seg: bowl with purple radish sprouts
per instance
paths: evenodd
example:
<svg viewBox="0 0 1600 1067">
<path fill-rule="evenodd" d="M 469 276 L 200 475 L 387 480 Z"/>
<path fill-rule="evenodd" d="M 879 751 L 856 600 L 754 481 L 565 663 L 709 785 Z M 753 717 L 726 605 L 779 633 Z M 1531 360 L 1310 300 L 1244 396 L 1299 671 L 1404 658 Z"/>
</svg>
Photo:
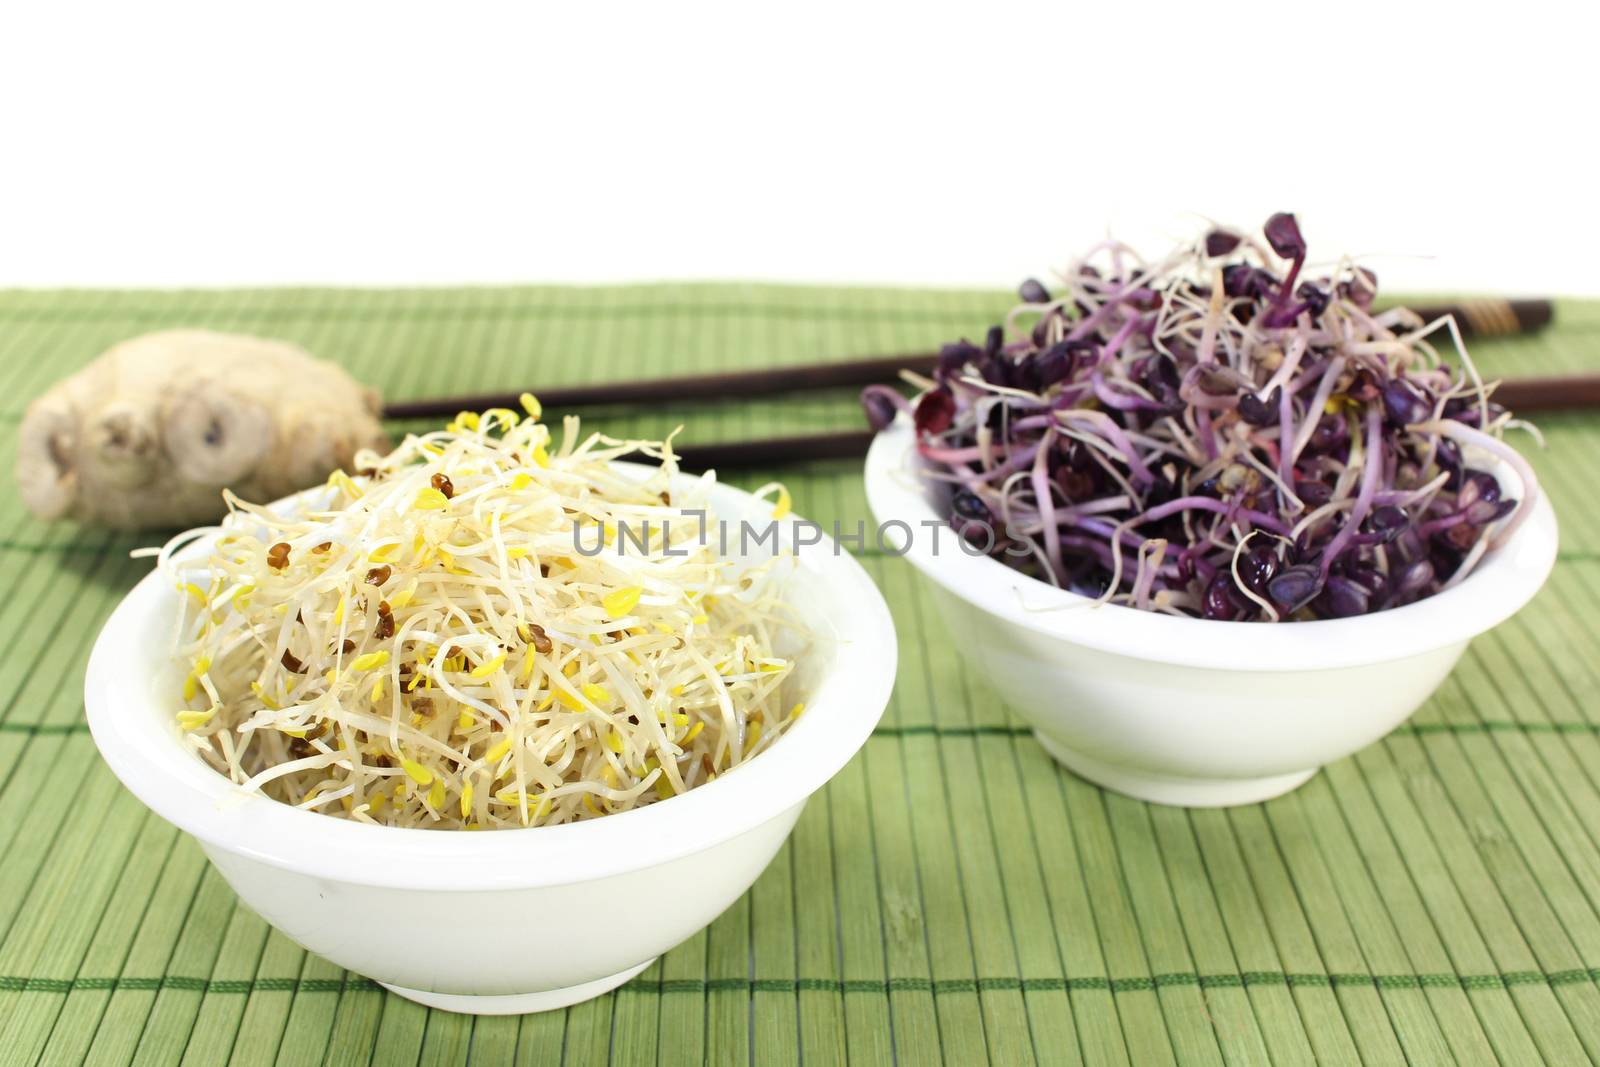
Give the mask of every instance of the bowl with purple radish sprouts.
<svg viewBox="0 0 1600 1067">
<path fill-rule="evenodd" d="M 868 388 L 862 400 L 878 432 L 866 463 L 867 497 L 885 538 L 921 572 L 970 671 L 1012 703 L 1054 758 L 1089 780 L 1141 799 L 1196 807 L 1258 802 L 1295 788 L 1322 766 L 1382 737 L 1420 706 L 1448 674 L 1470 640 L 1510 616 L 1536 594 L 1552 569 L 1558 540 L 1554 515 L 1527 461 L 1503 438 L 1507 430 L 1531 430 L 1494 402 L 1450 319 L 1426 322 L 1406 309 L 1375 310 L 1376 275 L 1346 259 L 1312 270 L 1295 217 L 1278 213 L 1258 235 L 1215 229 L 1154 262 L 1110 240 L 1064 270 L 1055 288 L 1025 282 L 1018 307 L 980 343 L 947 344 L 931 379 L 907 376 L 920 390 L 911 400 L 884 385 Z M 1439 351 L 1450 338 L 1459 358 Z"/>
</svg>

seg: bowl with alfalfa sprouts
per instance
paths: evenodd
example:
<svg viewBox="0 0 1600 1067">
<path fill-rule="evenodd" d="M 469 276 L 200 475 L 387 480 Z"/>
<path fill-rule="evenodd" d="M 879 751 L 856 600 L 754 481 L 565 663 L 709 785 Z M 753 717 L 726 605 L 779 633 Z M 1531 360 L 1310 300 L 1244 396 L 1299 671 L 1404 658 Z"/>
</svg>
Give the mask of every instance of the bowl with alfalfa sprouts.
<svg viewBox="0 0 1600 1067">
<path fill-rule="evenodd" d="M 157 565 L 112 614 L 92 652 L 85 693 L 91 731 L 113 772 L 151 809 L 194 837 L 249 906 L 303 946 L 427 1005 L 486 1014 L 558 1008 L 613 989 L 714 918 L 753 882 L 785 840 L 806 802 L 863 744 L 885 709 L 894 674 L 894 630 L 881 597 L 858 563 L 790 512 L 788 492 L 774 484 L 751 493 L 680 471 L 670 441 L 624 441 L 582 431 L 573 417 L 554 433 L 528 396 L 523 412 L 464 413 L 442 430 L 409 437 L 388 455 L 365 454 L 326 485 L 264 507 L 229 498 L 229 518 L 152 550 Z"/>
</svg>

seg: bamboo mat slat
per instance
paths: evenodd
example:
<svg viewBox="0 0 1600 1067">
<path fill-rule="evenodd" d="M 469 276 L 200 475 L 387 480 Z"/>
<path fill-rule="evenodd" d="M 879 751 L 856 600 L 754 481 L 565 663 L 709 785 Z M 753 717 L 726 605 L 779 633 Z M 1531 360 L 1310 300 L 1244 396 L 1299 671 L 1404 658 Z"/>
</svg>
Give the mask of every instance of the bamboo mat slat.
<svg viewBox="0 0 1600 1067">
<path fill-rule="evenodd" d="M 11 493 L 0 494 L 0 853 L 0 1063 L 530 1063 L 1170 1064 L 1600 1062 L 1600 416 L 1565 414 L 1539 420 L 1549 446 L 1532 457 L 1563 521 L 1560 559 L 1550 585 L 1521 616 L 1474 643 L 1448 684 L 1409 724 L 1280 800 L 1247 809 L 1188 811 L 1150 806 L 1104 792 L 1058 769 L 950 645 L 908 566 L 869 547 L 860 554 L 889 601 L 902 642 L 899 682 L 888 714 L 861 754 L 807 808 L 793 836 L 755 888 L 712 925 L 615 993 L 558 1013 L 481 1019 L 425 1010 L 305 952 L 241 906 L 192 843 L 146 812 L 100 764 L 82 721 L 81 682 L 88 646 L 111 607 L 149 566 L 126 555 L 147 539 L 31 520 Z M 1006 293 L 720 284 L 586 288 L 0 293 L 0 465 L 12 466 L 16 425 L 28 400 L 114 342 L 147 330 L 191 324 L 286 338 L 342 363 L 393 398 L 704 371 L 929 348 L 958 335 L 976 336 L 1010 304 Z M 860 418 L 848 389 L 738 403 L 595 410 L 593 423 L 614 433 L 661 435 L 684 423 L 688 442 L 857 427 Z M 1563 301 L 1545 334 L 1476 343 L 1472 353 L 1488 376 L 1600 370 L 1600 302 Z M 784 478 L 800 512 L 825 524 L 869 521 L 857 465 L 834 461 L 739 473 L 739 485 Z"/>
</svg>

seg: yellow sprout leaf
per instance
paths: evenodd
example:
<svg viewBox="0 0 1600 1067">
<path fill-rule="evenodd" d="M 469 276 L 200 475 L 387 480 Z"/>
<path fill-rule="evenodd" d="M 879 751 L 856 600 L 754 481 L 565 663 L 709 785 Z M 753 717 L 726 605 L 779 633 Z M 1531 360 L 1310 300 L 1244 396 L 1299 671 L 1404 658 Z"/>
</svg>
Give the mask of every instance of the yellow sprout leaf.
<svg viewBox="0 0 1600 1067">
<path fill-rule="evenodd" d="M 485 754 L 484 758 L 485 762 L 492 765 L 496 764 L 510 752 L 512 742 L 508 736 L 490 748 Z"/>
<path fill-rule="evenodd" d="M 566 690 L 557 690 L 554 694 L 557 700 L 565 706 L 575 711 L 582 711 L 587 710 L 581 700 L 565 691 Z"/>
<path fill-rule="evenodd" d="M 620 755 L 624 749 L 624 743 L 621 734 L 614 730 L 607 732 L 606 743 L 612 752 Z"/>
<path fill-rule="evenodd" d="M 619 619 L 629 614 L 639 602 L 642 592 L 642 588 L 638 586 L 631 586 L 616 590 L 606 595 L 602 600 L 602 606 L 612 619 Z"/>
<path fill-rule="evenodd" d="M 354 660 L 351 665 L 354 670 L 364 671 L 382 667 L 389 661 L 389 653 L 385 651 L 377 651 L 362 655 Z"/>
<path fill-rule="evenodd" d="M 471 811 L 474 792 L 473 785 L 469 782 L 463 785 L 460 801 L 460 813 L 464 819 Z"/>
<path fill-rule="evenodd" d="M 519 395 L 519 402 L 530 418 L 537 420 L 542 416 L 542 406 L 536 397 L 527 391 Z"/>
<path fill-rule="evenodd" d="M 400 591 L 388 598 L 389 603 L 392 610 L 397 610 L 409 604 L 414 596 L 417 586 L 417 580 L 413 579 Z"/>
<path fill-rule="evenodd" d="M 482 421 L 485 429 L 492 429 L 494 423 L 498 421 L 505 430 L 512 430 L 520 420 L 520 415 L 516 412 L 506 408 L 490 408 L 483 413 Z"/>
<path fill-rule="evenodd" d="M 549 468 L 550 464 L 550 457 L 546 449 L 542 444 L 534 448 L 533 453 L 534 462 L 541 468 Z"/>
<path fill-rule="evenodd" d="M 787 717 L 791 721 L 798 719 L 803 713 L 806 706 L 803 702 L 795 704 L 790 710 Z"/>
<path fill-rule="evenodd" d="M 694 724 L 684 738 L 684 743 L 686 744 L 695 740 L 705 727 L 705 723 L 702 721 Z"/>
<path fill-rule="evenodd" d="M 375 682 L 371 691 L 371 701 L 375 703 L 379 702 L 383 697 L 385 690 L 385 680 L 381 675 Z"/>
<path fill-rule="evenodd" d="M 446 797 L 445 785 L 442 779 L 434 779 L 428 795 L 428 805 L 436 810 L 443 808 Z"/>
<path fill-rule="evenodd" d="M 608 690 L 596 683 L 585 683 L 581 688 L 585 697 L 596 705 L 608 704 L 611 700 L 611 696 Z"/>
<path fill-rule="evenodd" d="M 419 491 L 413 505 L 415 510 L 445 510 L 449 505 L 449 499 L 440 490 L 430 487 Z"/>
<path fill-rule="evenodd" d="M 401 546 L 397 541 L 389 544 L 383 545 L 369 553 L 368 558 L 371 562 L 380 563 L 391 562 L 397 558 Z"/>
<path fill-rule="evenodd" d="M 186 730 L 195 730 L 207 724 L 215 716 L 217 708 L 213 707 L 203 711 L 186 710 L 177 713 L 177 719 L 180 725 Z"/>
<path fill-rule="evenodd" d="M 532 482 L 532 475 L 523 472 L 518 474 L 512 479 L 511 488 L 514 491 L 520 491 L 526 489 Z"/>
<path fill-rule="evenodd" d="M 457 731 L 464 732 L 471 728 L 475 720 L 470 710 L 463 709 L 458 715 L 456 722 Z"/>
<path fill-rule="evenodd" d="M 471 677 L 480 679 L 490 677 L 501 670 L 508 655 L 505 651 L 501 651 L 497 656 L 476 667 L 470 672 Z"/>
<path fill-rule="evenodd" d="M 402 759 L 401 764 L 406 775 L 420 786 L 426 786 L 434 781 L 434 774 L 429 768 L 411 759 Z"/>
<path fill-rule="evenodd" d="M 793 508 L 790 494 L 786 487 L 779 486 L 776 501 L 770 517 L 774 520 L 780 520 L 788 516 Z"/>
</svg>

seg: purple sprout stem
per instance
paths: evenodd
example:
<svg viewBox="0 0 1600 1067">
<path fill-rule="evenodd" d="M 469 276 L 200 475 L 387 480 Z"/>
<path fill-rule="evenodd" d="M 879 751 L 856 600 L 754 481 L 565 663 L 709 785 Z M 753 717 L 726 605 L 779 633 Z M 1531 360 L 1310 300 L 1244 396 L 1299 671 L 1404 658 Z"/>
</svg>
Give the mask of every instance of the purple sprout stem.
<svg viewBox="0 0 1600 1067">
<path fill-rule="evenodd" d="M 1139 327 L 1142 319 L 1136 315 L 1128 318 L 1117 332 L 1102 348 L 1097 361 L 1097 366 L 1102 366 L 1114 359 L 1119 350 Z"/>
<path fill-rule="evenodd" d="M 986 471 L 980 472 L 968 472 L 960 479 L 964 484 L 970 487 L 1010 475 L 1029 466 L 1040 449 L 1039 442 L 1025 446 L 1021 446 L 1002 463 Z"/>
<path fill-rule="evenodd" d="M 1132 520 L 1132 525 L 1140 525 L 1146 522 L 1157 521 L 1186 510 L 1201 510 L 1227 516 L 1237 516 L 1245 519 L 1258 527 L 1283 536 L 1289 536 L 1289 527 L 1275 517 L 1254 509 L 1238 508 L 1236 504 L 1209 497 L 1197 496 L 1184 496 L 1147 510 Z"/>
<path fill-rule="evenodd" d="M 1323 552 L 1320 567 L 1321 578 L 1325 581 L 1333 564 L 1351 542 L 1370 509 L 1380 480 L 1384 450 L 1381 438 L 1382 414 L 1378 404 L 1369 404 L 1366 416 L 1365 446 L 1367 450 L 1356 500 L 1345 522 Z"/>
<path fill-rule="evenodd" d="M 1161 405 L 1133 396 L 1119 393 L 1111 388 L 1105 378 L 1102 370 L 1095 368 L 1090 377 L 1094 394 L 1106 406 L 1125 411 L 1150 410 L 1161 410 Z"/>
<path fill-rule="evenodd" d="M 1463 510 L 1449 513 L 1439 518 L 1420 524 L 1417 528 L 1419 534 L 1426 538 L 1463 523 L 1467 521 L 1467 511 Z"/>
<path fill-rule="evenodd" d="M 1107 295 L 1099 308 L 1081 320 L 1066 336 L 1066 340 L 1071 341 L 1080 340 L 1094 331 L 1131 295 L 1143 286 L 1143 278 L 1131 278 L 1120 287 Z"/>
<path fill-rule="evenodd" d="M 1278 290 L 1263 320 L 1265 325 L 1272 328 L 1281 328 L 1293 323 L 1300 313 L 1309 307 L 1302 303 L 1289 314 L 1285 314 L 1285 305 L 1293 293 L 1294 285 L 1306 259 L 1306 253 L 1303 251 L 1292 259 L 1290 269 Z"/>
<path fill-rule="evenodd" d="M 1108 542 L 1096 538 L 1067 534 L 1061 537 L 1062 547 L 1078 552 L 1092 554 L 1099 563 L 1109 569 L 1115 564 Z M 1168 573 L 1169 568 L 1165 566 L 1161 569 L 1163 575 L 1170 578 L 1176 578 L 1175 568 Z"/>
<path fill-rule="evenodd" d="M 1077 528 L 1081 528 L 1100 535 L 1109 541 L 1116 533 L 1119 524 L 1096 518 L 1076 515 L 1062 517 L 1060 521 Z M 1123 529 L 1118 541 L 1135 549 L 1146 540 L 1128 529 Z"/>
<path fill-rule="evenodd" d="M 960 464 L 978 461 L 984 458 L 984 450 L 976 446 L 972 446 L 956 449 L 919 444 L 918 451 L 924 457 L 948 464 Z"/>
<path fill-rule="evenodd" d="M 1046 557 L 1052 568 L 1052 575 L 1056 583 L 1060 584 L 1064 571 L 1061 554 L 1060 534 L 1055 522 L 1055 512 L 1048 472 L 1048 449 L 1043 446 L 1045 442 L 1041 442 L 1041 446 L 1036 455 L 1030 477 L 1035 496 L 1044 538 Z"/>
<path fill-rule="evenodd" d="M 1204 408 L 1195 407 L 1197 430 L 1197 435 L 1203 446 L 1208 460 L 1214 460 L 1218 457 L 1219 452 L 1211 417 L 1210 411 Z"/>
</svg>

